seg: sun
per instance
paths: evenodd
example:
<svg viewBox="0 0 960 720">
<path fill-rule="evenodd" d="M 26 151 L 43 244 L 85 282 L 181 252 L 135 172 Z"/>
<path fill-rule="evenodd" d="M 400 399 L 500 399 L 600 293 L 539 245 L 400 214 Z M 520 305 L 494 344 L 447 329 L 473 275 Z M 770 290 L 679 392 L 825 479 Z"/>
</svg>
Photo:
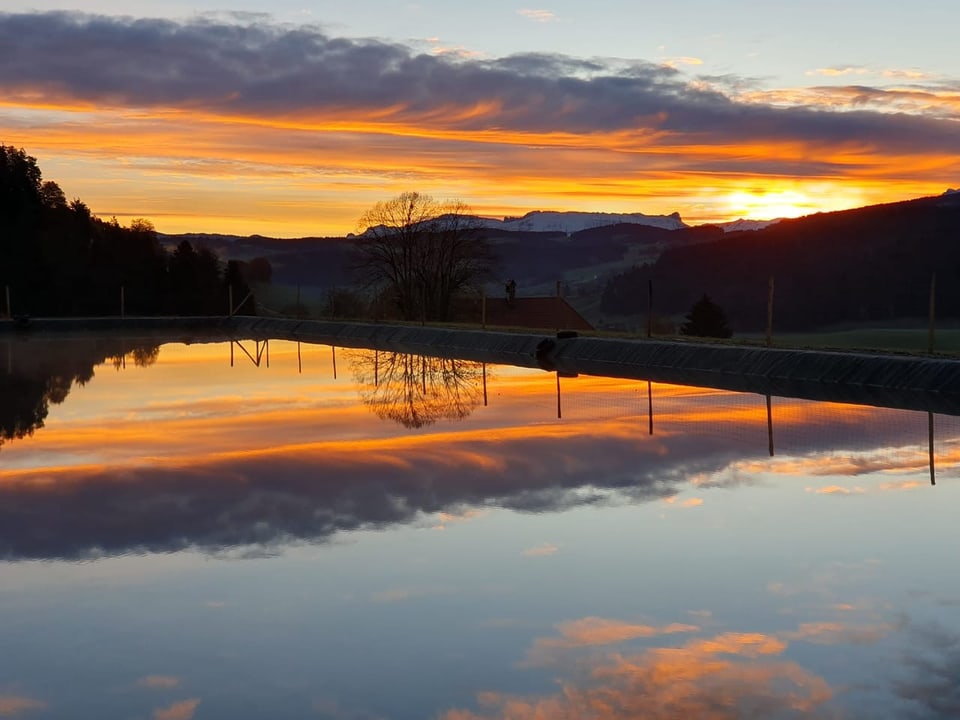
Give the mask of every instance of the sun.
<svg viewBox="0 0 960 720">
<path fill-rule="evenodd" d="M 731 217 L 764 220 L 783 218 L 794 218 L 813 213 L 823 209 L 822 205 L 805 193 L 795 190 L 758 190 L 736 191 L 729 194 L 726 201 Z"/>
</svg>

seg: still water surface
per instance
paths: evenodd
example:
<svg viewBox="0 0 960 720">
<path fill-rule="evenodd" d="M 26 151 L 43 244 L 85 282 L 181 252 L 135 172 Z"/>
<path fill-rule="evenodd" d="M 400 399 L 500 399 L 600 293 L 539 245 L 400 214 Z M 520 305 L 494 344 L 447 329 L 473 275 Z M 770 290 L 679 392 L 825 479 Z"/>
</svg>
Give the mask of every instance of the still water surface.
<svg viewBox="0 0 960 720">
<path fill-rule="evenodd" d="M 960 713 L 960 585 L 957 564 L 960 421 L 944 415 L 774 398 L 757 395 L 602 378 L 561 378 L 542 371 L 289 343 L 207 344 L 153 346 L 118 340 L 45 342 L 14 341 L 0 366 L 0 717 L 172 720 L 270 718 L 354 720 L 417 718 L 948 718 Z"/>
</svg>

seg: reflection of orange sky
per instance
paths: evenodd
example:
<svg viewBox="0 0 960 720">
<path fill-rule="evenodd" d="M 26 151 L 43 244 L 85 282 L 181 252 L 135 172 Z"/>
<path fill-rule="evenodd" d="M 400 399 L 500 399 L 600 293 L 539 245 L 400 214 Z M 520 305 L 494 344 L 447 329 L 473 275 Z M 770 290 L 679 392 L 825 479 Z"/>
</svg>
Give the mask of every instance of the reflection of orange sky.
<svg viewBox="0 0 960 720">
<path fill-rule="evenodd" d="M 165 345 L 155 366 L 117 371 L 104 365 L 86 388 L 75 388 L 63 405 L 53 405 L 45 425 L 33 437 L 4 444 L 0 480 L 69 476 L 71 469 L 154 464 L 189 466 L 240 458 L 265 458 L 288 455 L 347 463 L 362 463 L 365 457 L 391 458 L 391 462 L 414 463 L 417 458 L 496 471 L 504 466 L 503 449 L 528 441 L 583 438 L 614 439 L 636 447 L 637 454 L 663 455 L 670 436 L 727 435 L 750 439 L 747 444 L 764 449 L 767 427 L 766 405 L 763 397 L 662 384 L 653 384 L 654 436 L 647 435 L 647 383 L 585 376 L 561 381 L 562 420 L 556 419 L 556 380 L 553 374 L 515 368 L 489 368 L 487 374 L 489 405 L 476 407 L 466 419 L 406 433 L 392 422 L 377 420 L 358 399 L 360 388 L 351 376 L 348 352 L 339 352 L 340 378 L 332 379 L 332 352 L 329 347 L 302 345 L 300 356 L 306 374 L 299 376 L 296 343 L 271 342 L 271 368 L 255 367 L 235 350 L 235 367 L 229 367 L 229 346 L 221 344 Z M 907 452 L 902 448 L 778 457 L 770 460 L 734 460 L 731 467 L 740 472 L 805 476 L 857 474 L 881 471 L 922 471 L 928 459 L 919 445 Z M 823 425 L 856 427 L 883 410 L 776 398 L 773 404 L 775 432 L 781 435 Z M 942 468 L 960 463 L 960 447 L 950 443 L 939 450 L 938 462 Z M 886 489 L 906 489 L 913 486 L 891 485 Z"/>
<path fill-rule="evenodd" d="M 796 215 L 939 193 L 954 180 L 955 157 L 931 155 L 893 157 L 881 148 L 786 139 L 775 144 L 720 143 L 656 131 L 523 132 L 496 127 L 499 109 L 495 100 L 469 108 L 439 108 L 414 116 L 403 106 L 360 115 L 349 107 L 315 116 L 248 117 L 191 110 L 90 107 L 47 94 L 39 98 L 27 94 L 0 101 L 0 111 L 33 113 L 29 130 L 12 127 L 3 141 L 24 148 L 37 157 L 46 177 L 60 182 L 69 198 L 78 195 L 100 216 L 150 216 L 161 232 L 233 232 L 293 236 L 343 234 L 354 230 L 357 219 L 373 202 L 412 188 L 442 197 L 459 196 L 480 213 L 498 216 L 538 209 L 665 213 L 679 211 L 690 222 L 724 221 L 744 216 Z M 463 129 L 480 121 L 487 130 Z M 800 175 L 795 168 L 815 162 Z"/>
</svg>

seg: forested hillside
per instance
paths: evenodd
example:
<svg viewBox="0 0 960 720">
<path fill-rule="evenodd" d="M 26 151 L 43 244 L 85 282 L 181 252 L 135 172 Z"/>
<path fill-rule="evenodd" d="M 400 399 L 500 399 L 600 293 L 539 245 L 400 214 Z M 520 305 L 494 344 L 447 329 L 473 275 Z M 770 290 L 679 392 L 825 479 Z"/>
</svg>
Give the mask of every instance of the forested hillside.
<svg viewBox="0 0 960 720">
<path fill-rule="evenodd" d="M 211 250 L 182 241 L 171 254 L 161 247 L 151 222 L 139 218 L 124 228 L 114 219 L 107 221 L 96 218 L 79 198 L 68 202 L 58 183 L 44 180 L 35 159 L 20 149 L 0 145 L 0 301 L 5 302 L 8 289 L 11 307 L 1 309 L 14 315 L 68 316 L 73 315 L 115 315 L 121 313 L 121 287 L 124 313 L 131 314 L 228 314 L 228 285 L 232 285 L 238 304 L 249 292 L 239 263 L 223 263 Z M 252 314 L 255 305 L 249 301 L 242 311 Z"/>
<path fill-rule="evenodd" d="M 861 323 L 927 317 L 931 276 L 936 273 L 937 316 L 941 318 L 960 318 L 960 194 L 942 196 L 783 221 L 760 231 L 730 234 L 715 242 L 667 249 L 654 264 L 635 268 L 609 281 L 601 299 L 604 313 L 632 314 L 646 312 L 648 280 L 653 280 L 656 313 L 683 314 L 704 292 L 724 308 L 735 331 L 756 330 L 765 327 L 769 277 L 775 281 L 775 324 L 780 330 L 805 329 L 843 323 Z"/>
</svg>

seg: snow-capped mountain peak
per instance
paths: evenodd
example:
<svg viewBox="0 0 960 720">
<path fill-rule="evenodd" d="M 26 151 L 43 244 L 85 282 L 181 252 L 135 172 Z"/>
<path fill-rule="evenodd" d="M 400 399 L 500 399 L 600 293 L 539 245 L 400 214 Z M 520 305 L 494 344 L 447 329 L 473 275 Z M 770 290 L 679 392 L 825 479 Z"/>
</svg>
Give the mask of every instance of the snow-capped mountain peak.
<svg viewBox="0 0 960 720">
<path fill-rule="evenodd" d="M 557 232 L 572 233 L 594 228 L 624 223 L 646 225 L 671 230 L 681 229 L 688 227 L 677 212 L 670 215 L 646 215 L 642 213 L 611 213 L 597 212 L 593 213 L 572 211 L 563 212 L 557 211 L 532 211 L 521 217 L 507 217 L 502 220 L 482 218 L 481 222 L 484 227 L 522 232 Z"/>
</svg>

